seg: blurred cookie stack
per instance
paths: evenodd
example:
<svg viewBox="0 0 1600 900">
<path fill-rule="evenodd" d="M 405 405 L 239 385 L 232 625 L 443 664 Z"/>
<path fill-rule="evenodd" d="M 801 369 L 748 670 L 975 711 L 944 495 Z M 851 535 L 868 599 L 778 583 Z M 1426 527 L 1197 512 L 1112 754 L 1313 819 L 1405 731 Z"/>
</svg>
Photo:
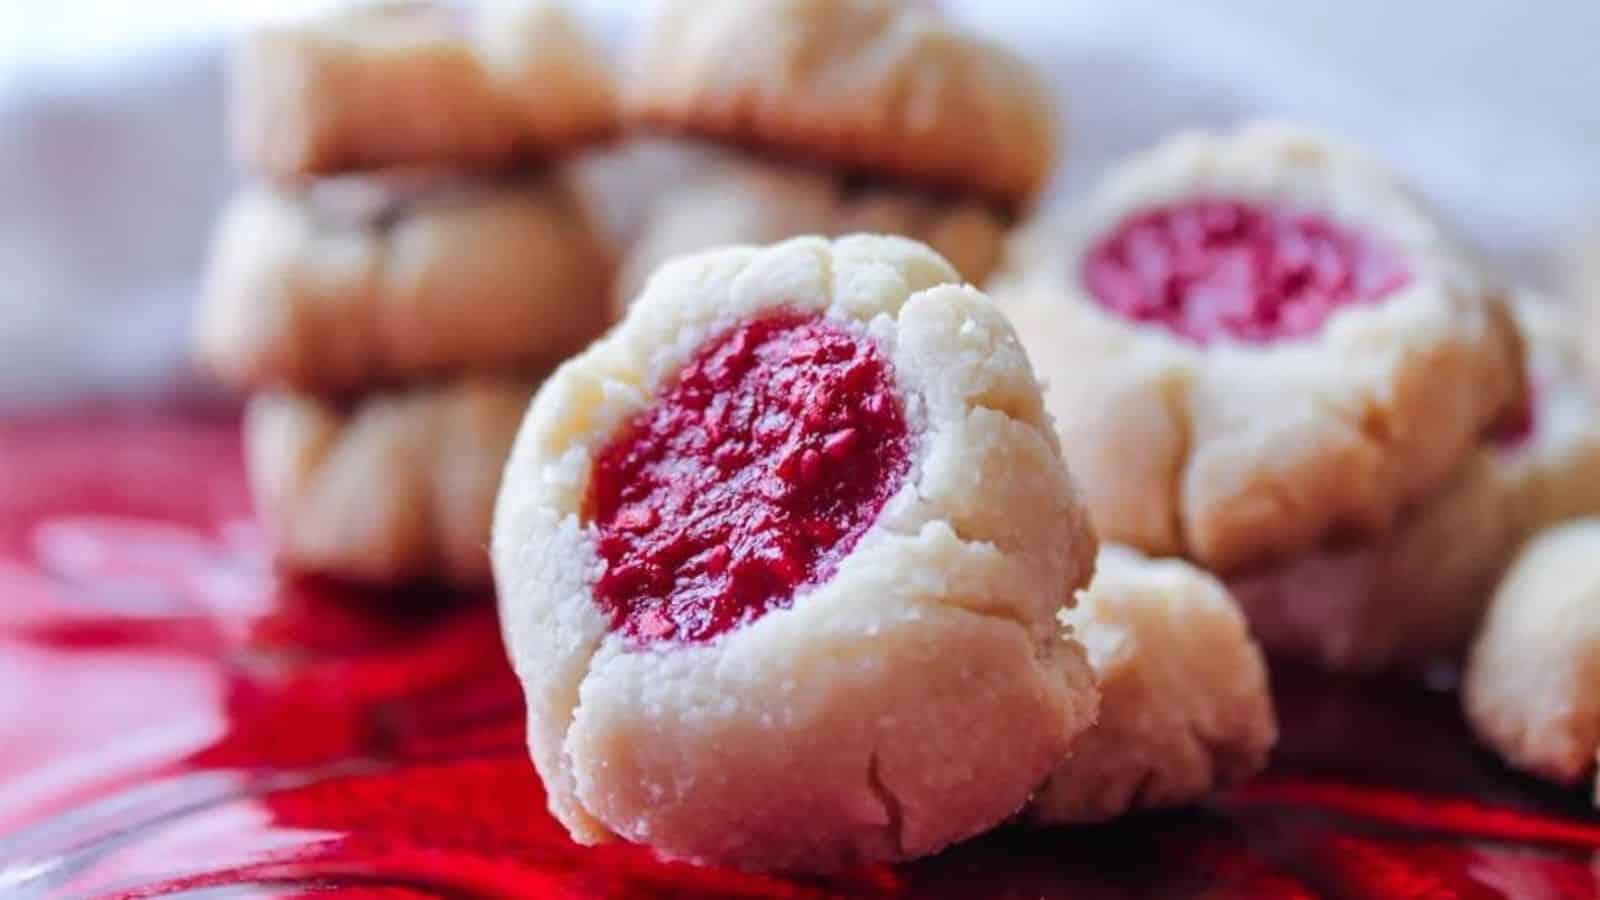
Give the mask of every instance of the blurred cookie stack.
<svg viewBox="0 0 1600 900">
<path fill-rule="evenodd" d="M 471 588 L 489 584 L 487 545 L 494 495 L 511 441 L 539 375 L 603 331 L 615 264 L 583 204 L 552 166 L 553 160 L 615 134 L 619 125 L 615 86 L 599 52 L 568 13 L 549 3 L 488 4 L 469 13 L 445 4 L 401 2 L 362 6 L 322 20 L 256 32 L 241 45 L 234 61 L 232 107 L 235 151 L 257 180 L 237 195 L 218 224 L 196 343 L 200 363 L 232 387 L 255 392 L 247 407 L 244 440 L 253 491 L 282 569 L 358 582 L 430 581 Z"/>
<path fill-rule="evenodd" d="M 667 0 L 649 25 L 628 74 L 624 116 L 640 132 L 676 135 L 710 143 L 718 149 L 708 169 L 662 193 L 624 264 L 617 296 L 625 305 L 657 265 L 670 256 L 728 243 L 765 243 L 806 233 L 888 232 L 922 240 L 947 257 L 967 280 L 980 285 L 998 265 L 1009 226 L 1035 202 L 1057 159 L 1056 119 L 1051 95 L 1041 78 L 1011 51 L 960 29 L 926 4 L 891 0 Z"/>
</svg>

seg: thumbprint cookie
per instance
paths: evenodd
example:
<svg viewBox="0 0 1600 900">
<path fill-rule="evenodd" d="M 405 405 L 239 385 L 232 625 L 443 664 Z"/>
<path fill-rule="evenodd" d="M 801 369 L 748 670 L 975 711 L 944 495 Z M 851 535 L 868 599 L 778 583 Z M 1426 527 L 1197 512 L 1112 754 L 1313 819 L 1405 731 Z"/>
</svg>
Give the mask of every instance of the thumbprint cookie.
<svg viewBox="0 0 1600 900">
<path fill-rule="evenodd" d="M 1153 554 L 1185 556 L 1215 571 L 1230 573 L 1301 553 L 1332 539 L 1381 533 L 1409 505 L 1439 488 L 1473 451 L 1481 434 L 1522 400 L 1518 335 L 1502 298 L 1436 219 L 1380 165 L 1356 149 L 1288 126 L 1254 125 L 1232 134 L 1182 135 L 1124 164 L 1062 220 L 1019 239 L 1007 307 L 1044 382 L 1066 455 L 1102 535 Z"/>
<path fill-rule="evenodd" d="M 803 872 L 926 855 L 1013 817 L 1094 719 L 1098 695 L 1081 645 L 1063 635 L 1056 616 L 1089 577 L 1097 545 L 1062 458 L 1027 357 L 1002 313 L 927 247 L 899 238 L 860 236 L 713 250 L 675 260 L 657 271 L 617 328 L 554 373 L 537 394 L 511 454 L 496 511 L 493 554 L 505 639 L 528 702 L 528 744 L 554 813 L 580 843 L 622 838 L 682 859 Z"/>
</svg>

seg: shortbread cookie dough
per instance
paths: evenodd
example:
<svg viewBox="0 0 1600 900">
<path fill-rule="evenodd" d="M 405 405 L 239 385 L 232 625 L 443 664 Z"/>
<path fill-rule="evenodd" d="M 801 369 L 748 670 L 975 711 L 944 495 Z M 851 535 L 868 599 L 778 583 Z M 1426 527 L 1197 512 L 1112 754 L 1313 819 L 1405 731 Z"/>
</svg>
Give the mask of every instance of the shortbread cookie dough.
<svg viewBox="0 0 1600 900">
<path fill-rule="evenodd" d="M 507 454 L 532 392 L 532 383 L 507 379 L 465 378 L 456 381 L 371 395 L 347 405 L 284 391 L 256 395 L 247 406 L 244 431 L 246 460 L 257 509 L 273 539 L 277 563 L 285 570 L 378 585 L 424 580 L 462 587 L 484 587 L 490 583 L 488 545 L 494 500 Z"/>
<path fill-rule="evenodd" d="M 1231 135 L 1183 135 L 1127 163 L 1057 227 L 1044 226 L 1016 244 L 1023 273 L 1014 278 L 1008 309 L 1041 375 L 1071 469 L 1081 481 L 1100 534 L 1158 555 L 1185 555 L 1217 571 L 1232 572 L 1295 556 L 1332 538 L 1381 533 L 1406 506 L 1437 489 L 1470 454 L 1480 435 L 1514 406 L 1521 394 L 1518 339 L 1504 303 L 1436 221 L 1381 167 L 1356 150 L 1286 126 L 1256 125 Z"/>
<path fill-rule="evenodd" d="M 1221 787 L 1242 781 L 1262 769 L 1278 735 L 1264 660 L 1230 594 L 1216 578 L 1180 560 L 1150 560 L 1122 546 L 1102 547 L 1092 584 L 1060 618 L 1086 648 L 1102 694 L 1099 719 L 1035 796 L 1026 817 L 1038 824 L 1101 822 L 1134 810 L 1188 804 Z"/>
<path fill-rule="evenodd" d="M 649 31 L 628 87 L 629 114 L 642 124 L 744 145 L 860 171 L 981 195 L 1014 210 L 1029 204 L 1045 183 L 1056 154 L 1055 115 L 1047 88 L 1026 63 L 1002 47 L 963 32 L 926 5 L 898 0 L 669 0 Z"/>
<path fill-rule="evenodd" d="M 1600 519 L 1587 518 L 1545 532 L 1524 549 L 1495 594 L 1489 613 L 1471 652 L 1463 683 L 1464 710 L 1479 736 L 1513 766 L 1561 783 L 1574 783 L 1593 774 L 1600 741 Z"/>
<path fill-rule="evenodd" d="M 493 551 L 506 642 L 529 702 L 529 746 L 556 817 L 584 844 L 619 836 L 681 858 L 759 868 L 820 871 L 856 862 L 917 858 L 1013 816 L 1093 719 L 1098 695 L 1080 645 L 1063 637 L 1055 616 L 1089 575 L 1096 549 L 1022 349 L 1001 313 L 930 250 L 904 239 L 859 236 L 717 250 L 675 260 L 658 273 L 618 328 L 557 371 L 539 392 L 516 443 L 497 507 Z"/>
<path fill-rule="evenodd" d="M 412 381 L 469 369 L 500 369 L 559 359 L 583 347 L 606 327 L 613 258 L 575 195 L 558 181 L 541 179 L 481 182 L 415 176 L 404 182 L 358 178 L 325 180 L 304 191 L 262 186 L 247 189 L 226 209 L 217 231 L 195 342 L 201 364 L 233 387 L 281 387 L 325 393 L 403 380 Z"/>
<path fill-rule="evenodd" d="M 545 158 L 613 133 L 619 128 L 616 91 L 604 59 L 579 26 L 559 5 L 545 0 L 496 0 L 467 8 L 426 0 L 394 0 L 359 5 L 336 15 L 303 24 L 264 28 L 250 35 L 235 52 L 231 77 L 235 153 L 248 165 L 277 178 L 436 163 L 457 168 L 499 167 L 528 158 Z"/>
<path fill-rule="evenodd" d="M 668 192 L 658 200 L 641 235 L 625 257 L 618 283 L 618 305 L 624 309 L 659 265 L 670 257 L 728 244 L 763 244 L 807 234 L 836 235 L 861 232 L 893 234 L 925 242 L 952 263 L 964 280 L 982 285 L 1000 261 L 1007 230 L 1006 218 L 985 205 L 933 196 L 885 185 L 852 185 L 814 168 L 731 159 L 701 177 Z"/>
<path fill-rule="evenodd" d="M 1330 670 L 1356 672 L 1415 665 L 1462 651 L 1478 624 L 1496 582 L 1521 542 L 1554 522 L 1600 511 L 1600 403 L 1583 380 L 1570 307 L 1523 292 L 1513 307 L 1527 346 L 1527 411 L 1501 424 L 1445 486 L 1402 514 L 1395 527 L 1374 539 L 1314 550 L 1287 562 L 1230 579 L 1261 643 L 1275 654 L 1313 661 Z"/>
</svg>

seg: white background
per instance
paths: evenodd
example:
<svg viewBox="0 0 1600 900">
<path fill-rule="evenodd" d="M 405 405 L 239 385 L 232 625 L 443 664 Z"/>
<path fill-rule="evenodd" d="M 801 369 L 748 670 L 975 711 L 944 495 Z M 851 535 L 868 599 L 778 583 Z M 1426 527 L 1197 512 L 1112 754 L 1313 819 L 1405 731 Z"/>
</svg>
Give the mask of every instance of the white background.
<svg viewBox="0 0 1600 900">
<path fill-rule="evenodd" d="M 954 13 L 1015 44 L 1054 76 L 1067 110 L 1068 158 L 1052 197 L 1069 199 L 1116 157 L 1179 127 L 1229 124 L 1265 114 L 1288 117 L 1340 131 L 1363 142 L 1407 172 L 1432 200 L 1514 277 L 1548 289 L 1558 287 L 1561 250 L 1600 218 L 1600 0 L 1205 0 L 944 1 Z M 234 179 L 222 153 L 218 47 L 245 22 L 324 5 L 320 0 L 99 0 L 0 0 L 0 407 L 57 404 L 96 395 L 145 396 L 182 383 L 184 330 L 211 219 Z M 617 42 L 625 40 L 639 3 L 590 0 L 585 9 Z"/>
</svg>

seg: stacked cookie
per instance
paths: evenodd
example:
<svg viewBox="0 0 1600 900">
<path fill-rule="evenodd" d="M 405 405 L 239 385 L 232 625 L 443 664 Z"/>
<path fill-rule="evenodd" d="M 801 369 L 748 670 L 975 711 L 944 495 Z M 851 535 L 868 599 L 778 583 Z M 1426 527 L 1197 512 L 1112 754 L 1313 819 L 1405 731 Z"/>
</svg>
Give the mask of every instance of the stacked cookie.
<svg viewBox="0 0 1600 900">
<path fill-rule="evenodd" d="M 952 261 L 967 281 L 981 284 L 999 262 L 1007 225 L 1036 199 L 1056 157 L 1056 125 L 1051 97 L 1036 74 L 1010 51 L 958 29 L 924 4 L 886 0 L 669 0 L 651 25 L 630 73 L 625 114 L 638 129 L 698 138 L 729 148 L 700 176 L 665 192 L 619 278 L 619 303 L 627 304 L 660 262 L 678 254 L 729 243 L 764 243 L 807 233 L 890 232 L 925 241 Z"/>
<path fill-rule="evenodd" d="M 1436 219 L 1383 167 L 1355 148 L 1295 128 L 1260 124 L 1229 135 L 1184 135 L 1126 163 L 1061 221 L 1041 225 L 1017 242 L 1022 267 L 1002 294 L 1043 379 L 1066 453 L 1101 535 L 1150 552 L 1188 557 L 1228 579 L 1267 647 L 1341 669 L 1376 668 L 1461 649 L 1517 536 L 1554 516 L 1542 487 L 1594 442 L 1592 424 L 1568 428 L 1570 354 L 1540 343 L 1534 376 L 1555 386 L 1533 391 L 1535 438 L 1495 435 L 1528 407 L 1519 327 L 1510 305 Z M 1542 310 L 1529 300 L 1521 315 L 1531 322 Z"/>
<path fill-rule="evenodd" d="M 318 21 L 255 33 L 239 49 L 232 74 L 234 138 L 237 156 L 261 181 L 240 191 L 219 222 L 196 340 L 200 362 L 232 387 L 258 392 L 246 411 L 245 441 L 252 486 L 283 568 L 365 582 L 436 580 L 459 586 L 483 586 L 490 580 L 486 548 L 494 494 L 508 447 L 539 374 L 602 332 L 614 266 L 581 202 L 551 169 L 551 159 L 617 131 L 615 88 L 595 48 L 561 9 L 547 3 L 488 4 L 469 16 L 444 4 L 400 2 L 361 7 Z"/>
</svg>

